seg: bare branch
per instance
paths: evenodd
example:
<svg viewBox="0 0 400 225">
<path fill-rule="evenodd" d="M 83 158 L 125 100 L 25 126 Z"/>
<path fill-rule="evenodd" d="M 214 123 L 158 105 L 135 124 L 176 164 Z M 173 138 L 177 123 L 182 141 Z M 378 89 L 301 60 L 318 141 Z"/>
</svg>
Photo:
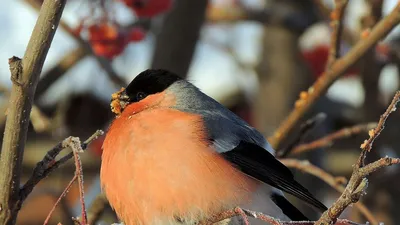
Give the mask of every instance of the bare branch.
<svg viewBox="0 0 400 225">
<path fill-rule="evenodd" d="M 325 1 L 317 0 L 313 0 L 314 3 L 319 10 L 320 13 L 324 20 L 331 20 L 331 11 L 329 7 L 325 4 L 326 2 Z M 351 29 L 350 29 L 343 24 L 343 29 L 342 33 L 343 39 L 347 43 L 351 45 L 355 45 L 354 44 L 358 39 Z"/>
<path fill-rule="evenodd" d="M 107 200 L 105 195 L 100 193 L 92 203 L 87 212 L 88 214 L 88 224 L 97 224 L 98 219 L 99 220 L 103 213 L 105 209 L 108 204 L 108 200 Z"/>
<path fill-rule="evenodd" d="M 38 18 L 30 39 L 24 56 L 22 60 L 15 57 L 10 59 L 11 78 L 13 85 L 9 102 L 10 102 L 3 140 L 0 162 L 0 171 L 2 171 L 0 178 L 0 208 L 5 209 L 0 211 L 0 224 L 15 224 L 19 208 L 18 204 L 21 168 L 30 114 L 32 106 L 35 91 L 44 62 L 60 20 L 66 1 L 67 0 L 45 0 L 40 10 Z"/>
<path fill-rule="evenodd" d="M 115 72 L 110 62 L 106 59 L 95 54 L 90 44 L 79 36 L 75 34 L 74 29 L 70 27 L 67 23 L 66 23 L 62 21 L 60 23 L 60 27 L 74 38 L 85 51 L 92 55 L 100 66 L 106 73 L 110 80 L 117 88 L 126 86 L 126 82 Z M 33 0 L 24 0 L 35 9 L 37 10 L 41 7 L 40 6 L 37 1 Z"/>
<path fill-rule="evenodd" d="M 248 217 L 254 218 L 265 222 L 272 225 L 313 225 L 315 221 L 282 221 L 273 217 L 266 215 L 262 213 L 236 207 L 236 208 L 227 211 L 215 216 L 209 220 L 208 221 L 204 221 L 199 224 L 204 225 L 210 225 L 214 224 L 223 220 L 232 218 L 236 216 L 239 216 L 243 218 L 245 224 L 248 223 Z M 339 225 L 361 225 L 351 221 L 343 219 L 338 219 L 336 223 L 334 224 Z"/>
<path fill-rule="evenodd" d="M 312 164 L 307 160 L 287 159 L 281 159 L 280 161 L 285 165 L 290 168 L 294 168 L 301 171 L 317 177 L 323 181 L 328 184 L 340 193 L 342 193 L 345 189 L 345 184 L 347 183 L 347 179 L 344 177 L 335 177 L 316 166 Z M 370 210 L 361 202 L 356 202 L 355 206 L 365 217 L 370 223 L 374 225 L 378 225 L 379 223 Z"/>
<path fill-rule="evenodd" d="M 81 208 L 81 225 L 87 225 L 87 216 L 85 203 L 84 198 L 84 192 L 83 177 L 83 173 L 82 164 L 79 155 L 79 153 L 83 152 L 79 138 L 71 138 L 70 147 L 71 147 L 74 158 L 76 170 L 75 174 L 77 175 L 78 179 L 79 192 L 80 196 Z"/>
<path fill-rule="evenodd" d="M 77 174 L 74 175 L 74 176 L 68 184 L 67 186 L 57 200 L 50 211 L 45 220 L 43 224 L 43 225 L 47 225 L 49 223 L 51 216 L 54 212 L 58 204 L 59 204 L 69 191 L 73 184 L 77 179 Z"/>
<path fill-rule="evenodd" d="M 397 104 L 400 100 L 400 91 L 397 91 L 391 103 L 388 107 L 385 112 L 380 118 L 380 119 L 376 128 L 369 131 L 369 139 L 364 141 L 364 143 L 360 146 L 362 150 L 362 151 L 356 166 L 359 168 L 363 166 L 364 166 L 364 162 L 367 151 L 368 152 L 372 149 L 372 145 L 375 140 L 380 134 L 384 128 L 385 124 L 386 121 L 390 114 L 396 110 L 396 106 Z"/>
<path fill-rule="evenodd" d="M 295 106 L 297 106 L 280 126 L 269 140 L 272 146 L 276 149 L 287 136 L 292 129 L 317 100 L 321 96 L 325 93 L 332 83 L 340 77 L 351 66 L 360 59 L 362 55 L 366 53 L 377 42 L 388 34 L 400 21 L 400 3 L 398 3 L 391 13 L 379 22 L 371 31 L 368 36 L 358 42 L 346 55 L 335 61 L 330 69 L 323 73 L 313 85 L 313 86 L 309 88 L 307 96 L 299 100 L 300 102 Z"/>
<path fill-rule="evenodd" d="M 326 70 L 330 69 L 333 64 L 339 57 L 340 51 L 341 39 L 343 28 L 343 20 L 345 12 L 346 7 L 348 3 L 348 0 L 335 0 L 335 8 L 331 14 L 331 25 L 333 29 L 331 37 L 331 43 L 329 57 L 326 66 Z"/>
<path fill-rule="evenodd" d="M 318 148 L 329 147 L 337 140 L 351 137 L 362 132 L 365 132 L 376 127 L 377 123 L 368 123 L 366 124 L 361 124 L 350 127 L 344 128 L 327 135 L 317 140 L 313 141 L 309 143 L 301 144 L 295 147 L 294 148 L 290 153 L 294 155 L 294 154 L 298 154 L 306 152 L 317 149 Z"/>
<path fill-rule="evenodd" d="M 326 114 L 322 113 L 319 113 L 314 117 L 304 122 L 300 127 L 299 135 L 286 147 L 280 150 L 276 151 L 276 156 L 279 158 L 283 158 L 285 157 L 292 152 L 295 148 L 295 146 L 302 142 L 316 126 L 326 119 Z"/>
<path fill-rule="evenodd" d="M 364 177 L 382 168 L 393 165 L 394 164 L 398 164 L 400 163 L 400 159 L 398 158 L 392 158 L 387 156 L 383 158 L 382 158 L 359 169 L 359 175 Z"/>
<path fill-rule="evenodd" d="M 70 146 L 71 138 L 74 137 L 69 137 L 64 140 L 51 149 L 47 153 L 42 160 L 43 161 L 38 162 L 36 166 L 33 170 L 33 174 L 23 186 L 20 190 L 20 194 L 19 205 L 22 205 L 27 196 L 31 193 L 34 187 L 43 179 L 60 166 L 73 157 L 73 152 L 71 152 L 60 159 L 56 162 L 56 158 L 60 153 L 61 151 Z M 81 145 L 81 149 L 86 149 L 89 144 L 103 134 L 105 132 L 98 130 L 89 138 Z"/>
<path fill-rule="evenodd" d="M 74 156 L 75 166 L 75 174 L 74 176 L 61 195 L 54 205 L 52 209 L 48 215 L 44 223 L 44 225 L 46 225 L 48 222 L 57 205 L 66 194 L 76 180 L 78 180 L 78 183 L 80 195 L 80 199 L 82 207 L 82 221 L 81 225 L 88 225 L 87 220 L 85 204 L 84 199 L 83 176 L 82 164 L 79 155 L 79 153 L 84 151 L 82 147 L 81 148 L 82 145 L 78 137 L 69 137 L 62 142 L 63 147 L 70 147 Z"/>
<path fill-rule="evenodd" d="M 44 132 L 50 130 L 49 128 L 51 127 L 51 122 L 49 118 L 45 115 L 43 113 L 36 105 L 33 105 L 32 108 L 30 116 L 30 120 L 32 124 L 33 128 L 36 132 Z"/>
<path fill-rule="evenodd" d="M 314 224 L 321 225 L 330 224 L 333 222 L 335 222 L 342 212 L 351 204 L 359 201 L 360 197 L 365 194 L 365 191 L 368 185 L 368 180 L 365 178 L 371 173 L 377 171 L 377 170 L 391 165 L 400 163 L 400 159 L 387 157 L 383 158 L 364 166 L 365 157 L 367 153 L 372 149 L 372 145 L 375 139 L 379 136 L 381 132 L 384 128 L 385 122 L 390 114 L 396 110 L 396 105 L 400 99 L 400 92 L 398 91 L 394 97 L 391 103 L 385 112 L 380 118 L 378 124 L 375 129 L 369 131 L 369 139 L 367 140 L 361 145 L 362 151 L 359 158 L 357 162 L 354 166 L 353 172 L 349 181 L 345 189 L 340 196 L 326 212 L 324 212 L 320 219 Z"/>
<path fill-rule="evenodd" d="M 71 68 L 75 65 L 86 56 L 88 55 L 88 52 L 83 49 L 84 48 L 79 47 L 64 55 L 57 64 L 49 70 L 46 74 L 42 75 L 42 77 L 39 82 L 36 91 L 36 99 L 40 98 L 48 89 L 53 84 L 60 78 Z"/>
<path fill-rule="evenodd" d="M 30 116 L 30 120 L 32 124 L 35 131 L 38 132 L 43 132 L 49 129 L 50 125 L 51 125 L 50 120 L 48 117 L 43 114 L 37 105 L 33 104 Z M 0 113 L 0 127 L 6 120 L 6 118 L 9 105 L 10 105 L 9 102 L 5 102 L 0 108 L 5 110 L 7 112 L 5 113 Z M 9 98 L 10 97 L 10 93 L 11 91 L 6 87 L 2 85 L 0 85 L 0 92 L 5 95 L 5 97 Z"/>
<path fill-rule="evenodd" d="M 208 1 L 204 0 L 189 1 L 185 0 L 176 0 L 174 3 L 174 7 L 168 12 L 164 19 L 162 28 L 156 38 L 154 51 L 151 66 L 149 67 L 159 69 L 157 68 L 167 69 L 183 77 L 187 77 L 188 70 L 191 63 L 194 52 L 200 33 L 200 29 L 204 21 Z"/>
<path fill-rule="evenodd" d="M 347 183 L 347 179 L 344 177 L 335 177 L 316 166 L 312 164 L 308 161 L 307 160 L 303 160 L 293 159 L 288 158 L 286 159 L 281 159 L 280 161 L 285 165 L 290 168 L 294 168 L 306 173 L 307 173 L 319 178 L 340 192 L 344 192 L 344 186 L 342 185 Z"/>
</svg>

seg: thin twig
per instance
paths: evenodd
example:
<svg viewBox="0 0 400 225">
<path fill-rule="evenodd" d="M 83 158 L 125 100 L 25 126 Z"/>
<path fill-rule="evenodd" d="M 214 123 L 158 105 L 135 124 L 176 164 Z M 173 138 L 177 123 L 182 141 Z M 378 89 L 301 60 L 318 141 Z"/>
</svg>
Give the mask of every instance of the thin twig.
<svg viewBox="0 0 400 225">
<path fill-rule="evenodd" d="M 46 74 L 42 75 L 42 77 L 39 82 L 36 91 L 36 95 L 35 99 L 39 99 L 48 89 L 50 87 L 65 74 L 68 70 L 76 65 L 81 60 L 86 56 L 88 55 L 87 51 L 80 47 L 77 48 L 64 55 L 55 66 L 50 69 Z"/>
<path fill-rule="evenodd" d="M 45 222 L 46 225 L 50 217 L 61 198 L 63 198 L 75 180 L 78 180 L 78 185 L 80 194 L 80 198 L 82 209 L 81 213 L 82 219 L 81 225 L 88 225 L 87 220 L 85 204 L 84 197 L 83 176 L 82 164 L 79 155 L 79 153 L 84 151 L 82 147 L 82 145 L 78 137 L 69 137 L 63 141 L 63 147 L 70 147 L 74 156 L 75 168 L 75 174 L 73 178 L 67 186 L 63 193 L 50 212 Z M 58 151 L 60 150 L 55 150 Z"/>
<path fill-rule="evenodd" d="M 365 124 L 361 124 L 350 127 L 344 128 L 327 135 L 317 140 L 313 141 L 309 143 L 301 144 L 297 146 L 291 151 L 291 155 L 298 154 L 306 152 L 320 148 L 329 147 L 337 140 L 351 137 L 362 132 L 368 131 L 376 127 L 377 123 L 369 123 Z"/>
<path fill-rule="evenodd" d="M 65 220 L 64 225 L 75 225 L 70 220 L 73 216 L 72 214 L 70 205 L 67 199 L 63 198 L 62 197 L 60 201 L 58 204 L 60 208 L 60 212 Z M 44 187 L 39 190 L 35 192 L 30 195 L 30 199 L 40 198 L 42 196 L 46 196 L 50 197 L 54 200 L 55 200 L 59 199 L 60 195 L 60 191 L 56 190 L 51 187 Z"/>
<path fill-rule="evenodd" d="M 87 220 L 85 204 L 84 198 L 83 175 L 82 164 L 80 159 L 79 154 L 80 153 L 84 151 L 82 147 L 82 145 L 78 137 L 69 137 L 62 142 L 63 147 L 70 147 L 74 156 L 75 168 L 75 174 L 73 178 L 67 186 L 53 207 L 46 219 L 44 223 L 44 225 L 46 225 L 48 222 L 57 205 L 66 194 L 76 180 L 78 180 L 78 185 L 80 194 L 80 198 L 82 209 L 82 220 L 81 225 L 88 225 Z"/>
<path fill-rule="evenodd" d="M 309 161 L 305 160 L 291 159 L 288 158 L 280 160 L 283 164 L 290 168 L 294 168 L 301 171 L 317 177 L 329 185 L 340 193 L 342 193 L 345 189 L 345 184 L 347 183 L 347 179 L 344 177 L 335 177 L 318 167 L 310 163 Z M 361 202 L 356 202 L 355 206 L 365 217 L 370 223 L 374 225 L 378 225 L 379 223 L 370 210 Z"/>
<path fill-rule="evenodd" d="M 37 105 L 33 104 L 32 109 L 30 116 L 30 119 L 32 123 L 33 127 L 36 132 L 42 132 L 48 129 L 50 125 L 50 119 L 42 113 Z M 5 113 L 0 113 L 0 127 L 6 120 L 7 112 L 7 108 L 10 106 L 9 102 L 5 102 L 0 108 L 5 109 Z M 9 98 L 11 90 L 5 86 L 0 84 L 0 93 L 4 95 L 4 97 Z M 38 87 L 40 83 L 41 82 L 39 82 Z M 0 112 L 2 111 L 1 109 Z"/>
<path fill-rule="evenodd" d="M 330 19 L 330 15 L 331 11 L 330 8 L 327 7 L 323 1 L 319 0 L 313 0 L 314 3 L 318 9 L 321 15 L 325 20 L 329 20 Z"/>
<path fill-rule="evenodd" d="M 45 115 L 42 112 L 37 105 L 33 104 L 30 116 L 30 120 L 32 123 L 33 127 L 36 132 L 43 132 L 49 129 L 51 123 L 49 118 Z M 8 108 L 11 104 L 8 102 L 4 102 L 2 106 L 0 106 L 1 109 L 5 109 L 5 113 L 0 113 L 0 126 L 3 125 L 6 120 Z M 11 90 L 6 87 L 2 85 L 0 85 L 0 91 L 6 98 L 10 98 Z M 0 110 L 0 112 L 4 111 Z"/>
<path fill-rule="evenodd" d="M 121 88 L 119 87 L 124 87 L 126 86 L 126 82 L 115 72 L 110 62 L 106 59 L 95 54 L 90 44 L 79 36 L 80 35 L 76 35 L 74 29 L 69 26 L 68 24 L 63 21 L 60 22 L 60 27 L 76 40 L 83 49 L 94 57 L 97 62 L 106 73 L 106 74 L 116 87 Z M 33 0 L 24 0 L 35 9 L 38 10 L 40 9 L 40 5 L 37 1 Z"/>
<path fill-rule="evenodd" d="M 41 133 L 42 132 L 49 131 L 51 126 L 51 122 L 49 118 L 35 105 L 33 105 L 32 110 L 30 115 L 30 119 L 35 132 Z"/>
<path fill-rule="evenodd" d="M 343 28 L 343 20 L 345 12 L 345 10 L 349 0 L 335 0 L 335 8 L 331 14 L 331 26 L 333 30 L 332 32 L 330 50 L 328 60 L 326 66 L 326 70 L 329 70 L 333 64 L 339 56 L 340 53 L 341 39 Z"/>
<path fill-rule="evenodd" d="M 330 224 L 336 221 L 341 214 L 350 204 L 358 202 L 362 195 L 364 195 L 366 189 L 368 185 L 368 181 L 365 177 L 379 169 L 392 165 L 400 163 L 400 159 L 387 157 L 383 158 L 371 163 L 364 166 L 365 162 L 365 157 L 368 152 L 372 149 L 372 145 L 374 141 L 380 134 L 384 128 L 385 122 L 391 113 L 396 110 L 396 105 L 400 99 L 400 92 L 398 91 L 394 97 L 391 103 L 388 107 L 384 114 L 380 118 L 378 124 L 375 129 L 370 130 L 369 134 L 370 138 L 361 145 L 362 151 L 357 162 L 353 167 L 353 172 L 345 189 L 340 196 L 333 204 L 320 218 L 315 224 L 320 225 Z"/>
<path fill-rule="evenodd" d="M 87 216 L 85 203 L 84 198 L 83 172 L 82 165 L 79 155 L 80 152 L 83 152 L 79 138 L 74 138 L 74 140 L 70 142 L 70 147 L 71 147 L 74 158 L 76 170 L 75 174 L 77 175 L 78 179 L 78 184 L 80 197 L 81 207 L 81 225 L 87 225 Z"/>
<path fill-rule="evenodd" d="M 108 204 L 108 200 L 106 198 L 104 194 L 99 194 L 92 203 L 92 204 L 88 209 L 87 211 L 88 215 L 88 224 L 92 225 L 97 223 L 98 219 L 99 220 L 103 213 L 105 209 Z"/>
<path fill-rule="evenodd" d="M 279 158 L 283 158 L 290 154 L 294 150 L 295 146 L 302 142 L 316 126 L 326 119 L 326 114 L 323 113 L 319 113 L 314 117 L 306 121 L 300 126 L 300 130 L 298 135 L 296 139 L 295 139 L 286 147 L 280 150 L 276 151 L 276 156 Z"/>
<path fill-rule="evenodd" d="M 390 114 L 396 110 L 396 106 L 397 104 L 400 100 L 400 91 L 397 91 L 392 101 L 382 116 L 381 116 L 377 126 L 369 131 L 369 139 L 364 141 L 364 143 L 359 147 L 363 150 L 362 151 L 356 165 L 359 168 L 364 166 L 365 157 L 367 153 L 368 152 L 372 149 L 372 145 L 375 140 L 380 134 L 384 128 L 385 124 L 386 121 Z"/>
<path fill-rule="evenodd" d="M 363 114 L 368 121 L 375 118 L 380 114 L 381 102 L 381 93 L 378 85 L 381 72 L 384 66 L 381 60 L 377 59 L 377 46 L 376 44 L 363 56 L 358 64 L 359 72 L 359 77 L 361 78 L 363 89 L 368 91 L 365 91 L 365 99 L 368 99 L 368 101 L 364 101 L 362 108 Z M 368 33 L 371 28 L 381 19 L 382 9 L 383 0 L 366 0 L 365 2 L 369 9 L 364 16 L 360 17 L 360 27 L 361 29 L 359 33 L 361 33 L 360 38 L 363 38 L 364 35 Z"/>
<path fill-rule="evenodd" d="M 64 140 L 51 149 L 47 153 L 41 161 L 37 163 L 36 167 L 33 169 L 33 173 L 26 183 L 22 187 L 20 190 L 20 194 L 19 207 L 20 207 L 29 194 L 30 194 L 35 186 L 43 179 L 60 166 L 73 157 L 73 152 L 71 152 L 57 161 L 56 162 L 56 158 L 60 153 L 60 152 L 71 145 L 69 143 L 73 137 L 69 137 Z M 103 134 L 105 132 L 98 130 L 81 145 L 81 149 L 86 149 L 89 144 Z"/>
<path fill-rule="evenodd" d="M 285 165 L 290 168 L 294 168 L 301 171 L 309 174 L 319 178 L 340 192 L 343 192 L 345 187 L 342 185 L 347 183 L 347 179 L 344 177 L 335 177 L 318 167 L 312 164 L 307 160 L 301 160 L 295 159 L 288 158 L 284 159 L 279 160 Z"/>
<path fill-rule="evenodd" d="M 74 176 L 68 184 L 67 186 L 57 200 L 50 211 L 45 220 L 43 224 L 43 225 L 47 225 L 49 223 L 51 216 L 54 212 L 57 206 L 66 195 L 69 191 L 73 184 L 76 180 L 77 179 L 77 175 L 75 174 Z"/>
<path fill-rule="evenodd" d="M 0 177 L 0 207 L 7 210 L 0 210 L 0 224 L 9 225 L 15 224 L 18 212 L 20 208 L 18 203 L 20 198 L 19 194 L 20 182 L 20 176 L 22 172 L 22 164 L 30 114 L 34 98 L 34 94 L 46 57 L 59 23 L 66 1 L 67 0 L 44 0 L 43 4 L 40 10 L 39 15 L 24 55 L 22 60 L 14 56 L 9 60 L 11 73 L 11 79 L 13 83 L 12 89 L 9 101 L 10 103 L 3 139 L 0 161 L 0 171 L 2 171 Z"/>
<path fill-rule="evenodd" d="M 249 217 L 257 219 L 273 225 L 313 225 L 315 221 L 282 221 L 278 219 L 264 214 L 260 212 L 251 211 L 249 210 L 236 207 L 236 208 L 229 210 L 226 211 L 220 214 L 215 216 L 208 220 L 200 223 L 202 225 L 211 225 L 224 220 L 232 218 L 236 216 L 245 217 Z M 362 225 L 345 219 L 338 219 L 336 223 L 334 224 L 339 225 Z"/>
<path fill-rule="evenodd" d="M 314 3 L 318 9 L 323 19 L 327 21 L 330 20 L 331 20 L 331 11 L 322 0 L 313 0 Z M 342 32 L 343 40 L 347 43 L 351 45 L 353 45 L 356 41 L 357 39 L 351 29 L 350 29 L 343 24 L 343 30 Z"/>
<path fill-rule="evenodd" d="M 387 35 L 400 21 L 400 3 L 398 3 L 391 13 L 379 22 L 371 31 L 368 36 L 361 40 L 345 55 L 334 62 L 330 70 L 323 73 L 308 91 L 308 95 L 304 99 L 300 99 L 300 104 L 296 104 L 297 106 L 281 124 L 280 126 L 269 140 L 272 146 L 276 149 L 282 144 L 282 141 L 286 139 L 289 133 L 320 96 L 324 94 L 334 81 L 338 79 L 351 66 L 360 59 L 362 55 L 366 53 L 377 42 Z"/>
<path fill-rule="evenodd" d="M 396 164 L 399 164 L 400 162 L 400 158 L 392 158 L 387 156 L 383 158 L 382 158 L 359 169 L 359 176 L 364 177 L 382 168 Z"/>
</svg>

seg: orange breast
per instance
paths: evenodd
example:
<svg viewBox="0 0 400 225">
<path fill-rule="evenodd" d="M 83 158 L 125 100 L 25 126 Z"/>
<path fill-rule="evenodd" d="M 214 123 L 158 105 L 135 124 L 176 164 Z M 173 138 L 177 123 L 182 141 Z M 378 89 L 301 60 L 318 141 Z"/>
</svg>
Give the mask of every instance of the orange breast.
<svg viewBox="0 0 400 225">
<path fill-rule="evenodd" d="M 255 186 L 255 181 L 236 170 L 210 147 L 205 138 L 204 128 L 199 116 L 164 107 L 156 107 L 134 114 L 130 111 L 128 106 L 119 118 L 115 120 L 111 126 L 104 142 L 101 169 L 101 179 L 102 185 L 111 204 L 119 216 L 127 225 L 140 224 L 169 224 L 175 222 L 176 217 L 182 218 L 187 222 L 197 221 L 245 202 L 249 197 Z"/>
</svg>

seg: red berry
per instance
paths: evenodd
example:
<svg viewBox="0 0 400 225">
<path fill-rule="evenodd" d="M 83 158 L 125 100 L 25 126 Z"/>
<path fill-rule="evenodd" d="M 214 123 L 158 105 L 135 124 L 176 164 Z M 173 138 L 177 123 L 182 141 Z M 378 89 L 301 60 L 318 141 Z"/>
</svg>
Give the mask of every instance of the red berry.
<svg viewBox="0 0 400 225">
<path fill-rule="evenodd" d="M 120 33 L 115 25 L 107 23 L 102 23 L 100 24 L 96 24 L 92 25 L 88 28 L 89 34 L 89 41 L 91 45 L 93 50 L 97 55 L 105 57 L 109 59 L 112 59 L 117 56 L 121 54 L 126 46 L 126 41 L 125 43 L 124 38 Z"/>
<path fill-rule="evenodd" d="M 311 50 L 303 52 L 303 56 L 311 71 L 315 78 L 318 78 L 325 70 L 326 65 L 329 53 L 329 46 L 322 45 L 318 45 L 320 46 L 317 46 Z"/>
<path fill-rule="evenodd" d="M 127 35 L 127 41 L 130 42 L 137 42 L 143 40 L 145 38 L 146 34 L 144 30 L 138 27 L 135 27 L 131 29 Z"/>
<path fill-rule="evenodd" d="M 328 45 L 320 45 L 315 47 L 311 50 L 305 51 L 302 53 L 303 57 L 311 70 L 312 73 L 315 79 L 319 78 L 325 71 L 330 49 Z M 347 73 L 346 72 L 345 77 L 353 76 L 358 74 L 358 70 L 354 67 L 349 69 Z"/>
<path fill-rule="evenodd" d="M 126 45 L 121 42 L 120 44 L 114 43 L 103 43 L 99 42 L 97 43 L 93 43 L 92 46 L 93 51 L 98 55 L 109 59 L 113 59 L 114 58 L 122 53 Z"/>
<path fill-rule="evenodd" d="M 164 12 L 170 9 L 172 5 L 172 0 L 120 0 L 122 1 L 135 12 L 138 17 L 152 17 Z"/>
<path fill-rule="evenodd" d="M 117 27 L 115 25 L 107 23 L 102 23 L 100 24 L 96 24 L 92 25 L 88 28 L 89 32 L 89 41 L 102 41 L 107 40 L 109 41 L 117 39 L 118 37 L 119 36 Z"/>
</svg>

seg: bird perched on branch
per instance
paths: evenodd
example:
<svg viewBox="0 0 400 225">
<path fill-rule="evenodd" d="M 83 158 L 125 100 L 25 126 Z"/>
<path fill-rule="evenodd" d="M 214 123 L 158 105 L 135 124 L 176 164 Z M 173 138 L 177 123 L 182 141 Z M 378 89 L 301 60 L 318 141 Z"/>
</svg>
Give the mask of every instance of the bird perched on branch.
<svg viewBox="0 0 400 225">
<path fill-rule="evenodd" d="M 277 160 L 273 155 L 273 150 L 267 141 L 259 132 L 216 101 L 202 92 L 191 83 L 170 72 L 163 70 L 146 70 L 138 75 L 126 88 L 112 95 L 111 109 L 117 114 L 108 131 L 104 141 L 101 169 L 101 183 L 109 201 L 119 217 L 126 225 L 193 224 L 207 220 L 220 213 L 238 206 L 249 209 L 263 212 L 282 219 L 307 220 L 305 216 L 286 199 L 280 190 L 289 193 L 321 210 L 326 210 L 325 206 L 317 200 L 301 185 L 295 181 L 291 171 Z"/>
</svg>

